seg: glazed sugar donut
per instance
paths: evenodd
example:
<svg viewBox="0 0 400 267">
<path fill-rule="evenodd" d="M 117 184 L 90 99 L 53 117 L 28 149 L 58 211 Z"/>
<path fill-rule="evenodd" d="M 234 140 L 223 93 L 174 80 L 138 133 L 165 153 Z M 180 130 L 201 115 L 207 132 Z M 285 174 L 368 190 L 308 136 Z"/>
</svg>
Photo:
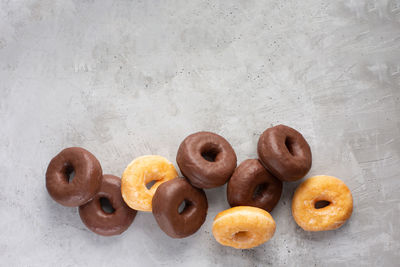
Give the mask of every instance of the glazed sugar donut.
<svg viewBox="0 0 400 267">
<path fill-rule="evenodd" d="M 155 192 L 159 185 L 178 176 L 177 172 L 173 164 L 163 157 L 156 155 L 149 155 L 143 156 L 137 158 L 130 163 L 125 170 L 122 176 L 121 185 L 121 190 L 124 201 L 133 209 L 143 211 L 152 211 L 152 199 Z M 146 184 L 152 181 L 158 181 L 149 189 L 147 189 Z"/>
<path fill-rule="evenodd" d="M 310 148 L 307 142 L 301 134 L 294 129 L 284 125 L 279 125 L 268 129 L 263 132 L 259 139 L 257 148 L 259 157 L 261 162 L 266 168 L 270 172 L 279 179 L 283 181 L 295 181 L 300 179 L 305 176 L 308 171 L 310 170 L 312 162 L 312 157 Z"/>
<path fill-rule="evenodd" d="M 236 155 L 230 144 L 222 136 L 209 132 L 199 132 L 190 135 L 184 139 L 178 150 L 176 161 L 183 175 L 189 180 L 191 184 L 199 188 L 212 188 L 220 186 L 226 183 L 233 173 L 237 163 Z"/>
<path fill-rule="evenodd" d="M 153 214 L 160 228 L 169 236 L 175 238 L 182 238 L 194 234 L 199 229 L 206 219 L 208 205 L 206 196 L 203 190 L 195 188 L 183 178 L 176 178 L 160 185 L 157 190 L 153 198 L 152 204 L 153 206 Z M 183 201 L 185 204 L 183 210 L 179 213 L 178 208 Z"/>
<path fill-rule="evenodd" d="M 348 187 L 340 180 L 334 177 L 321 175 L 310 178 L 303 182 L 296 190 L 292 202 L 292 214 L 297 224 L 306 231 L 318 231 L 333 230 L 340 227 L 348 220 L 352 213 L 353 207 L 353 202 L 352 195 Z M 329 205 L 322 207 L 318 207 L 319 204 L 323 204 L 324 202 Z"/>
<path fill-rule="evenodd" d="M 100 189 L 102 177 L 102 169 L 99 162 L 93 154 L 83 148 L 75 147 L 71 147 L 63 150 L 50 161 L 46 173 L 46 187 L 50 195 L 55 201 L 64 206 L 75 207 L 82 205 L 89 201 L 98 191 Z M 73 179 L 69 182 L 69 176 L 73 173 L 75 173 Z"/>
<path fill-rule="evenodd" d="M 230 246 L 239 249 L 249 249 L 260 245 L 269 240 L 274 235 L 276 227 L 275 222 L 271 215 L 267 211 L 255 207 L 243 206 L 239 206 L 220 212 L 214 219 L 212 231 L 216 241 L 225 246 Z"/>
<path fill-rule="evenodd" d="M 252 206 L 264 209 L 269 212 L 272 211 L 280 199 L 282 191 L 282 182 L 270 174 L 257 159 L 248 159 L 243 162 L 237 167 L 228 183 L 227 190 L 227 198 L 231 207 L 238 206 Z"/>
<path fill-rule="evenodd" d="M 132 223 L 136 215 L 137 211 L 129 208 L 123 200 L 121 194 L 121 179 L 112 175 L 104 175 L 103 178 L 101 187 L 99 191 L 91 201 L 79 207 L 79 214 L 84 224 L 92 231 L 100 235 L 107 236 L 118 235 L 125 231 Z M 107 199 L 113 208 L 108 212 L 104 211 L 102 207 L 102 202 Z"/>
</svg>

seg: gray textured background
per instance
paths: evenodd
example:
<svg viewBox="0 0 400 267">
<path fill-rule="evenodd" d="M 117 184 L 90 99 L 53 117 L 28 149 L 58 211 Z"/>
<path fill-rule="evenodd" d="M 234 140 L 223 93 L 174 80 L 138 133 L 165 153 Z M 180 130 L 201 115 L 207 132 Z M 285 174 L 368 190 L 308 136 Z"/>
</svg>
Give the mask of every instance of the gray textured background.
<svg viewBox="0 0 400 267">
<path fill-rule="evenodd" d="M 339 265 L 399 266 L 400 214 L 400 1 L 247 1 L 2 1 L 0 7 L 0 257 L 3 266 L 140 266 L 168 265 L 173 266 L 250 266 L 273 265 L 334 266 Z M 122 236 L 107 238 L 92 234 L 81 222 L 76 209 L 63 207 L 55 203 L 46 193 L 44 175 L 49 160 L 65 146 L 82 146 L 94 153 L 102 163 L 104 172 L 119 175 L 133 158 L 145 154 L 161 154 L 175 163 L 177 147 L 186 135 L 202 129 L 217 132 L 229 140 L 237 153 L 239 162 L 256 156 L 256 145 L 259 134 L 266 128 L 281 122 L 301 131 L 311 144 L 314 160 L 309 176 L 324 173 L 343 179 L 353 192 L 355 210 L 350 221 L 337 231 L 307 233 L 300 229 L 291 217 L 290 204 L 292 194 L 299 182 L 286 184 L 280 203 L 272 213 L 277 223 L 277 232 L 271 241 L 257 248 L 245 251 L 219 246 L 211 234 L 212 220 L 219 211 L 228 208 L 224 187 L 206 191 L 210 206 L 207 221 L 195 235 L 181 240 L 170 239 L 161 231 L 150 213 L 139 213 L 131 227 Z"/>
</svg>

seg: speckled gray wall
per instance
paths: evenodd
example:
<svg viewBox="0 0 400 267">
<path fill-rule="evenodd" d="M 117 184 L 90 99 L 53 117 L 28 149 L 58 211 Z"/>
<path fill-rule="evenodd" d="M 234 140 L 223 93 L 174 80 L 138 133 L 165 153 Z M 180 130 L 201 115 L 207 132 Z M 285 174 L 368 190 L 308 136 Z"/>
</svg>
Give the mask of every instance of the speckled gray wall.
<svg viewBox="0 0 400 267">
<path fill-rule="evenodd" d="M 319 1 L 116 1 L 3 1 L 0 6 L 0 257 L 4 266 L 152 266 L 159 265 L 182 266 L 312 266 L 357 266 L 398 266 L 400 245 L 399 213 L 400 207 L 400 1 Z M 277 223 L 277 232 L 271 241 L 255 249 L 244 251 L 220 246 L 211 236 L 212 217 L 227 207 L 224 187 L 206 191 L 210 206 L 206 223 L 194 236 L 179 240 L 170 239 L 161 231 L 150 213 L 139 213 L 131 227 L 121 236 L 108 238 L 97 236 L 84 227 L 75 208 L 60 207 L 46 193 L 44 176 L 48 161 L 61 149 L 68 146 L 83 146 L 95 154 L 101 162 L 105 172 L 120 175 L 131 159 L 144 154 L 161 154 L 175 163 L 177 147 L 186 135 L 202 129 L 217 132 L 229 140 L 237 153 L 239 162 L 256 156 L 256 144 L 260 133 L 266 128 L 281 123 L 293 126 L 302 132 L 311 145 L 314 161 L 309 175 L 330 174 L 343 179 L 353 192 L 355 208 L 350 221 L 337 231 L 308 233 L 299 228 L 291 217 L 290 200 L 298 182 L 286 184 L 281 201 L 272 213 Z"/>
</svg>

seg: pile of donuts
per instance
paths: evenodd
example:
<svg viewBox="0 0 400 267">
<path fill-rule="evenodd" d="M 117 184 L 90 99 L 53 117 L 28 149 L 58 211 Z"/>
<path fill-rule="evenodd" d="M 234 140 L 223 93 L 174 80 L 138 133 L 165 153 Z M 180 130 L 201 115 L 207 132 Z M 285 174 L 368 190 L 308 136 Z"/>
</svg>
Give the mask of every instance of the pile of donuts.
<svg viewBox="0 0 400 267">
<path fill-rule="evenodd" d="M 264 131 L 259 138 L 257 148 L 259 159 L 247 159 L 237 166 L 237 157 L 231 145 L 222 136 L 209 132 L 199 132 L 187 136 L 180 145 L 177 154 L 176 160 L 183 177 L 179 177 L 178 173 L 173 164 L 163 157 L 156 155 L 147 155 L 136 158 L 127 166 L 121 178 L 103 173 L 101 165 L 94 155 L 82 148 L 74 147 L 64 149 L 50 161 L 46 174 L 46 187 L 51 197 L 62 206 L 79 207 L 79 214 L 83 222 L 91 231 L 104 236 L 118 235 L 125 231 L 132 223 L 138 211 L 152 212 L 157 223 L 166 234 L 173 238 L 183 238 L 194 234 L 206 220 L 208 203 L 204 190 L 221 186 L 227 183 L 227 200 L 232 208 L 222 211 L 214 218 L 212 233 L 218 243 L 240 249 L 247 249 L 263 244 L 275 234 L 276 224 L 270 213 L 280 200 L 283 182 L 297 181 L 305 176 L 311 168 L 312 158 L 310 147 L 302 135 L 294 129 L 284 125 L 278 125 Z M 297 224 L 306 231 L 321 231 L 337 229 L 350 218 L 353 208 L 352 195 L 348 187 L 339 179 L 331 176 L 321 175 L 307 179 L 296 189 L 292 201 L 292 214 Z M 155 184 L 148 188 L 150 182 Z"/>
</svg>

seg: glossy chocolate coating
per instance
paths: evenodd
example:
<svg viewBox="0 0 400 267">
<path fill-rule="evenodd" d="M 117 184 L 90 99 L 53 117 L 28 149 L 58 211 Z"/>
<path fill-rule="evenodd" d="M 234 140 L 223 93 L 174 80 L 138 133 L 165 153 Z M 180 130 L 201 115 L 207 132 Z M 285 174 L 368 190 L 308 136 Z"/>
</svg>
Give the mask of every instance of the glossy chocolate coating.
<svg viewBox="0 0 400 267">
<path fill-rule="evenodd" d="M 310 170 L 312 162 L 312 156 L 310 148 L 307 142 L 301 134 L 294 129 L 284 125 L 278 125 L 264 131 L 260 137 L 258 143 L 258 153 L 260 161 L 266 168 L 270 172 L 279 179 L 283 181 L 295 181 L 300 179 L 305 176 L 308 171 Z"/>
<path fill-rule="evenodd" d="M 282 182 L 270 174 L 257 159 L 247 159 L 237 167 L 228 183 L 227 190 L 227 198 L 231 207 L 238 206 L 251 206 L 263 209 L 269 212 L 272 211 L 280 199 L 282 191 Z"/>
<path fill-rule="evenodd" d="M 152 199 L 152 208 L 153 214 L 160 228 L 168 235 L 173 238 L 183 238 L 193 234 L 199 229 L 206 219 L 208 204 L 206 196 L 203 190 L 193 187 L 185 178 L 175 178 L 160 185 Z M 185 200 L 185 207 L 181 213 L 178 211 L 180 204 Z"/>
<path fill-rule="evenodd" d="M 199 188 L 205 188 L 205 189 L 217 187 L 225 184 L 232 174 L 236 167 L 237 161 L 236 155 L 230 144 L 222 136 L 209 132 L 197 132 L 186 137 L 179 147 L 176 160 L 179 167 L 183 175 L 189 180 L 191 184 Z"/>
<path fill-rule="evenodd" d="M 79 207 L 79 214 L 83 223 L 92 231 L 100 235 L 107 236 L 118 235 L 124 232 L 132 223 L 136 215 L 137 211 L 129 208 L 123 200 L 121 193 L 121 179 L 112 175 L 104 175 L 103 178 L 100 190 L 91 201 Z M 103 210 L 101 204 L 101 198 L 105 198 L 108 199 L 114 210 L 112 213 L 108 213 Z"/>
<path fill-rule="evenodd" d="M 93 154 L 83 148 L 75 147 L 71 147 L 63 150 L 51 160 L 47 169 L 46 176 L 46 187 L 51 197 L 60 204 L 66 206 L 74 207 L 82 205 L 89 201 L 98 191 L 100 189 L 102 177 L 102 169 L 99 162 Z M 72 171 L 76 172 L 74 178 L 69 182 L 69 175 Z"/>
</svg>

